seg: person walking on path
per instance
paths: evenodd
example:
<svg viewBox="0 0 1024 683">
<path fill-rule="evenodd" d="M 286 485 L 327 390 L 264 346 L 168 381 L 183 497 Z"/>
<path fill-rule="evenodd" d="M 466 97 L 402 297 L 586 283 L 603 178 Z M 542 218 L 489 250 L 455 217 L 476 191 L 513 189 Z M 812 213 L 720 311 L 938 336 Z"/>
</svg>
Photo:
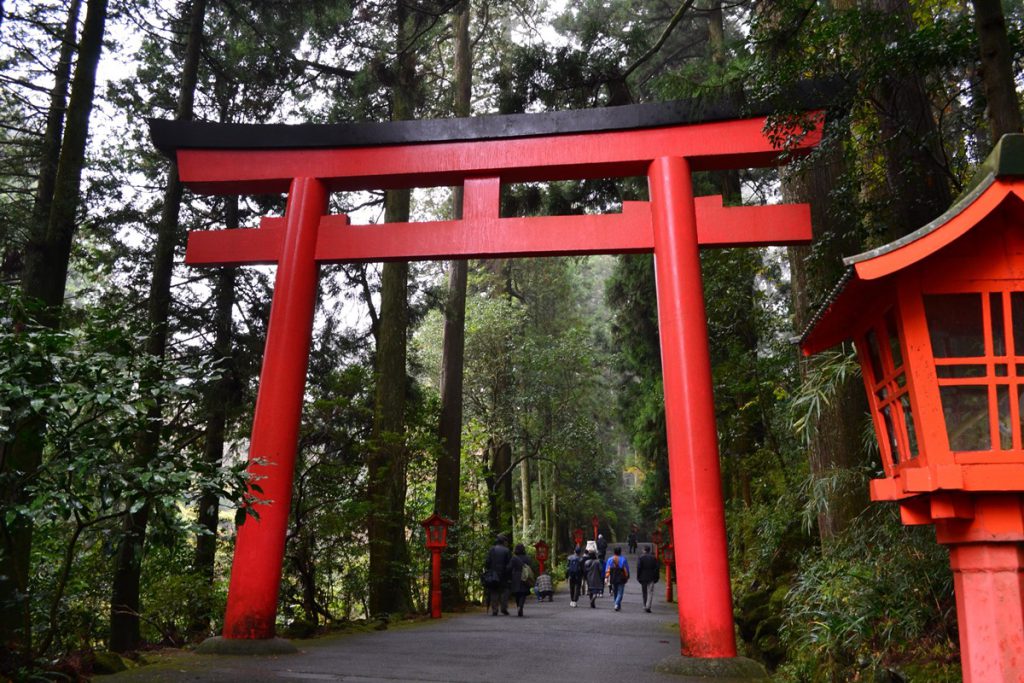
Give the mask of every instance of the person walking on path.
<svg viewBox="0 0 1024 683">
<path fill-rule="evenodd" d="M 599 534 L 596 542 L 597 548 L 597 556 L 603 567 L 606 561 L 606 555 L 608 544 L 607 540 L 605 539 L 603 535 Z"/>
<path fill-rule="evenodd" d="M 504 534 L 499 534 L 494 544 L 489 551 L 485 562 L 484 569 L 485 584 L 489 595 L 489 603 L 492 616 L 497 616 L 500 605 L 501 614 L 508 615 L 508 604 L 509 566 L 512 556 L 507 545 L 508 541 Z"/>
<path fill-rule="evenodd" d="M 653 585 L 659 580 L 660 568 L 658 560 L 651 553 L 651 546 L 644 547 L 644 552 L 639 558 L 637 562 L 637 578 L 642 588 L 643 602 L 645 611 L 649 613 L 652 611 L 654 593 L 654 589 Z"/>
<path fill-rule="evenodd" d="M 519 617 L 522 617 L 526 598 L 531 593 L 531 587 L 523 573 L 532 573 L 532 567 L 528 571 L 523 568 L 529 566 L 530 561 L 522 542 L 515 546 L 514 553 L 509 564 L 509 573 L 510 577 L 509 588 L 510 592 L 515 598 Z"/>
<path fill-rule="evenodd" d="M 603 595 L 604 589 L 604 573 L 603 566 L 599 560 L 595 551 L 590 551 L 589 558 L 585 563 L 584 568 L 588 589 L 588 593 L 591 608 L 596 608 L 595 602 L 597 596 Z"/>
<path fill-rule="evenodd" d="M 568 556 L 566 574 L 570 591 L 570 607 L 577 607 L 578 600 L 581 594 L 582 585 L 585 578 L 585 573 L 584 569 L 585 561 L 581 547 L 577 545 L 572 553 Z"/>
<path fill-rule="evenodd" d="M 637 551 L 637 533 L 635 529 L 631 529 L 630 533 L 629 533 L 627 538 L 628 546 L 628 554 L 635 554 Z"/>
<path fill-rule="evenodd" d="M 627 558 L 622 555 L 622 550 L 620 546 L 616 546 L 612 557 L 608 559 L 605 569 L 605 574 L 608 580 L 614 599 L 614 607 L 615 611 L 620 611 L 625 585 L 629 578 L 629 570 Z"/>
</svg>

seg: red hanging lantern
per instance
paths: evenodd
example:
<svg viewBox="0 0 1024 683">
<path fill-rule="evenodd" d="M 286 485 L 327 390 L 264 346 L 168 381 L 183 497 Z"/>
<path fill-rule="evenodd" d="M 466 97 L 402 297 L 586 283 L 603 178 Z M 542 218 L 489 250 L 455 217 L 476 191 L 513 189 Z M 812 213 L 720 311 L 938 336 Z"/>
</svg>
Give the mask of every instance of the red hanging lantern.
<svg viewBox="0 0 1024 683">
<path fill-rule="evenodd" d="M 573 532 L 574 543 L 576 547 L 577 546 L 582 547 L 584 538 L 584 530 L 578 526 Z"/>
</svg>

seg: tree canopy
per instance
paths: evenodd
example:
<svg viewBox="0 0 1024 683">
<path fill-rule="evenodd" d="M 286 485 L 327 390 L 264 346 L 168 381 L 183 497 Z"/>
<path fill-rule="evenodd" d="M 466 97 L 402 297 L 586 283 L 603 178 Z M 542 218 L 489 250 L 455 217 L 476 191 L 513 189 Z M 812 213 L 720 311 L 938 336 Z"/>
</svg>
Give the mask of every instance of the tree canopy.
<svg viewBox="0 0 1024 683">
<path fill-rule="evenodd" d="M 175 169 L 147 140 L 146 117 L 268 123 L 380 121 L 561 110 L 693 98 L 763 99 L 807 78 L 838 82 L 819 149 L 786 169 L 696 174 L 697 194 L 723 194 L 730 205 L 809 201 L 815 236 L 810 247 L 709 250 L 702 257 L 737 620 L 744 652 L 763 661 L 781 681 L 855 680 L 898 670 L 909 680 L 956 680 L 956 618 L 947 560 L 924 531 L 902 526 L 893 508 L 867 505 L 867 480 L 879 470 L 858 371 L 849 347 L 803 362 L 790 344 L 841 275 L 840 259 L 908 234 L 946 210 L 1001 134 L 1020 130 L 1024 66 L 1024 5 L 996 0 L 737 0 L 586 0 L 572 4 L 539 0 L 6 0 L 0 6 L 0 527 L 0 674 L 16 678 L 44 671 L 89 674 L 91 653 L 107 647 L 127 653 L 152 642 L 177 646 L 219 632 L 236 527 L 260 515 L 259 484 L 244 468 L 272 295 L 271 268 L 195 269 L 183 264 L 184 234 L 199 229 L 244 229 L 285 206 L 280 195 L 209 197 L 181 189 Z M 477 603 L 482 556 L 498 531 L 567 552 L 573 529 L 597 514 L 604 533 L 621 539 L 635 523 L 645 536 L 669 513 L 667 449 L 652 257 L 632 255 L 408 264 L 348 264 L 322 268 L 278 614 L 280 630 L 299 638 L 361 620 L 385 621 L 428 609 L 427 564 L 419 523 L 440 504 L 457 511 L 456 552 L 446 560 L 446 605 Z M 644 179 L 503 185 L 502 215 L 562 215 L 619 211 L 623 201 L 647 198 Z M 333 192 L 330 209 L 369 222 L 450 218 L 461 195 L 432 187 L 405 194 Z M 455 399 L 441 388 L 445 362 L 462 368 Z M 449 346 L 454 325 L 464 336 L 464 353 Z M 441 415 L 456 415 L 456 440 Z"/>
</svg>

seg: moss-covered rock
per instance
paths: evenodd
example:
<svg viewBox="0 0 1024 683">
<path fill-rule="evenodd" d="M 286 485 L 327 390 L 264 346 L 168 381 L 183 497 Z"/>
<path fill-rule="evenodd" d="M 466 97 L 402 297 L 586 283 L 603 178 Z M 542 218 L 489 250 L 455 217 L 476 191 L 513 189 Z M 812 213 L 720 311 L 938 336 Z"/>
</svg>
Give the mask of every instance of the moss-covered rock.
<svg viewBox="0 0 1024 683">
<path fill-rule="evenodd" d="M 93 673 L 102 675 L 116 673 L 124 671 L 130 668 L 135 664 L 115 652 L 101 651 L 97 651 L 93 655 L 92 669 Z"/>
</svg>

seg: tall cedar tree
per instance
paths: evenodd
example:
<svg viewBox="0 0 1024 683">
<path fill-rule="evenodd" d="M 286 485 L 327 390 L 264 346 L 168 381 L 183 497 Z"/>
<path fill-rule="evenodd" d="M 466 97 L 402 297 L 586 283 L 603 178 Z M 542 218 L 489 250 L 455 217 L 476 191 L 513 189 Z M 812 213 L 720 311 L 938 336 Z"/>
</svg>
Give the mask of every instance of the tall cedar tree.
<svg viewBox="0 0 1024 683">
<path fill-rule="evenodd" d="M 463 603 L 458 566 L 459 547 L 458 528 L 460 506 L 463 403 L 463 379 L 465 348 L 465 327 L 468 262 L 464 259 L 453 259 L 449 265 L 447 298 L 445 308 L 440 387 L 441 410 L 439 420 L 439 436 L 442 442 L 442 450 L 437 465 L 435 496 L 435 510 L 455 523 L 449 538 L 449 543 L 442 555 L 442 600 L 449 606 Z M 455 13 L 455 116 L 467 117 L 471 115 L 472 59 L 469 33 L 471 4 L 469 0 L 462 0 Z M 462 218 L 463 187 L 459 186 L 453 192 L 453 212 L 456 220 Z"/>
<path fill-rule="evenodd" d="M 409 611 L 410 601 L 408 582 L 404 574 L 408 552 L 405 540 L 405 501 L 407 489 L 407 456 L 405 444 L 405 409 L 407 390 L 408 262 L 387 262 L 382 269 L 380 318 L 377 337 L 375 406 L 372 445 L 368 456 L 369 532 L 369 611 L 371 615 L 401 614 Z M 413 119 L 417 82 L 417 56 L 415 44 L 423 17 L 400 1 L 395 7 L 397 61 L 391 91 L 393 121 Z M 390 190 L 385 196 L 385 222 L 409 221 L 411 196 L 410 190 Z"/>
<path fill-rule="evenodd" d="M 110 648 L 117 653 L 135 649 L 140 645 L 140 586 L 143 549 L 151 505 L 147 500 L 137 511 L 127 510 L 123 521 L 122 537 L 117 552 L 111 600 Z M 155 358 L 163 359 L 167 345 L 171 279 L 174 253 L 179 240 L 178 222 L 182 193 L 176 161 L 172 159 L 165 188 L 161 216 L 158 226 L 147 312 L 150 331 L 146 344 L 146 352 Z M 175 120 L 186 121 L 192 120 L 204 20 L 206 11 L 206 0 L 193 0 L 183 16 L 189 27 Z M 158 395 L 149 410 L 148 426 L 136 439 L 134 466 L 142 467 L 156 459 L 160 446 L 163 400 Z"/>
<path fill-rule="evenodd" d="M 981 72 L 987 104 L 987 112 L 994 143 L 1004 134 L 1022 132 L 1022 117 L 1014 80 L 1013 57 L 1008 38 L 1001 0 L 973 0 L 975 26 L 978 38 L 981 62 Z"/>
<path fill-rule="evenodd" d="M 80 204 L 80 185 L 95 89 L 97 67 L 101 52 L 107 12 L 107 0 L 89 0 L 78 48 L 78 55 L 67 108 L 66 120 L 48 218 L 45 225 L 34 226 L 26 246 L 25 263 L 22 290 L 27 299 L 37 301 L 43 306 L 37 321 L 51 328 L 59 327 L 69 265 L 72 241 L 77 228 L 77 214 Z M 4 641 L 28 656 L 31 652 L 31 617 L 27 600 L 32 542 L 32 523 L 23 515 L 15 515 L 9 521 L 6 516 L 2 521 L 3 551 L 0 555 L 0 574 L 13 579 L 0 582 L 0 602 L 3 606 L 1 631 Z M 3 489 L 2 499 L 7 510 L 23 501 L 22 475 L 36 470 L 41 462 L 46 421 L 38 415 L 27 419 L 15 427 L 15 439 L 4 452 L 0 472 Z M 48 378 L 40 376 L 39 383 L 45 383 Z"/>
</svg>

